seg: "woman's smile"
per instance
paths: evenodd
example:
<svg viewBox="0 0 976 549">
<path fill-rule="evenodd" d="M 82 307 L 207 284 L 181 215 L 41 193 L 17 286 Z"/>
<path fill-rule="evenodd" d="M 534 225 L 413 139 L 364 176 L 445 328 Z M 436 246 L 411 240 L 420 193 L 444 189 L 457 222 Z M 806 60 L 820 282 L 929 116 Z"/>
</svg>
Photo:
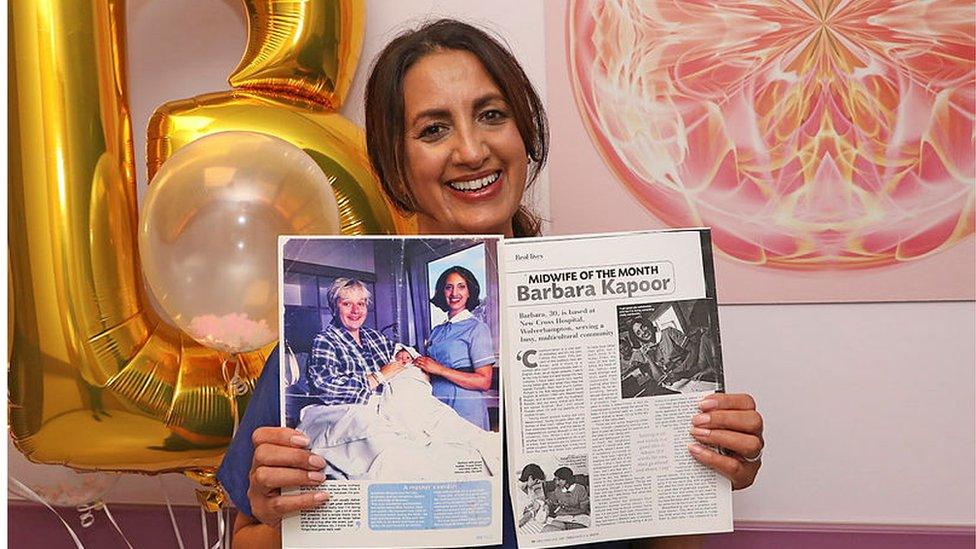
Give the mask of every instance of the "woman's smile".
<svg viewBox="0 0 976 549">
<path fill-rule="evenodd" d="M 528 159 L 524 143 L 506 98 L 476 56 L 467 51 L 443 50 L 425 56 L 410 68 L 404 77 L 404 112 L 407 183 L 417 203 L 421 233 L 512 234 L 512 218 L 519 206 L 527 181 Z"/>
<path fill-rule="evenodd" d="M 491 172 L 484 176 L 480 176 L 476 173 L 468 178 L 458 178 L 448 182 L 448 186 L 456 191 L 464 193 L 473 194 L 486 190 L 500 180 L 502 173 L 500 170 Z"/>
</svg>

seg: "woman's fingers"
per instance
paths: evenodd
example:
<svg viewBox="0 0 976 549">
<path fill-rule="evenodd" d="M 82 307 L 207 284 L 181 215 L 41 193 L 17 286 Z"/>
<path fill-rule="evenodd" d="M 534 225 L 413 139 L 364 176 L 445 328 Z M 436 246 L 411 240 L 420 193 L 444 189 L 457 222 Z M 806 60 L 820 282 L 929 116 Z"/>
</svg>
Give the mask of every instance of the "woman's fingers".
<svg viewBox="0 0 976 549">
<path fill-rule="evenodd" d="M 319 506 L 329 498 L 326 492 L 310 492 L 283 496 L 278 492 L 283 487 L 315 486 L 321 483 L 325 477 L 322 471 L 326 466 L 326 460 L 306 449 L 310 442 L 307 436 L 297 430 L 281 427 L 260 427 L 252 435 L 254 450 L 248 495 L 254 517 L 266 524 L 276 525 L 284 515 Z"/>
<path fill-rule="evenodd" d="M 755 410 L 756 406 L 754 398 L 747 394 L 736 394 L 714 393 L 702 399 L 700 405 L 700 409 L 704 412 L 720 409 L 733 410 Z"/>
<path fill-rule="evenodd" d="M 746 488 L 752 484 L 761 466 L 760 456 L 764 445 L 763 436 L 763 418 L 756 410 L 755 400 L 748 394 L 723 394 L 717 393 L 705 397 L 700 404 L 701 413 L 692 418 L 691 434 L 698 442 L 689 446 L 689 450 L 695 459 L 730 479 L 734 489 Z M 738 456 L 725 456 L 713 450 L 709 446 L 723 448 L 734 452 Z"/>
<path fill-rule="evenodd" d="M 290 495 L 279 495 L 262 499 L 259 506 L 252 505 L 252 511 L 261 522 L 272 526 L 277 525 L 284 516 L 303 510 L 315 508 L 328 501 L 330 495 L 325 492 L 307 492 Z"/>
<path fill-rule="evenodd" d="M 691 433 L 699 442 L 728 449 L 747 459 L 752 459 L 759 456 L 764 444 L 762 436 L 763 430 L 763 423 L 762 416 L 753 409 L 724 409 L 710 408 L 709 412 L 704 412 L 693 417 Z M 755 406 L 751 403 L 751 397 L 742 394 L 749 400 L 737 403 L 745 406 Z"/>
<path fill-rule="evenodd" d="M 325 459 L 305 449 L 287 447 L 271 444 L 262 444 L 255 447 L 252 469 L 262 466 L 284 467 L 320 471 L 324 469 L 326 465 Z"/>
<path fill-rule="evenodd" d="M 301 432 L 297 430 L 284 427 L 258 427 L 252 434 L 252 441 L 254 446 L 257 447 L 263 444 L 269 444 L 302 448 L 306 448 L 310 442 L 308 438 Z"/>
<path fill-rule="evenodd" d="M 727 410 L 714 410 L 709 412 L 696 415 L 692 419 L 693 426 L 701 428 L 731 430 L 761 437 L 763 430 L 763 421 L 761 416 L 757 411 Z"/>
<path fill-rule="evenodd" d="M 690 433 L 697 441 L 703 444 L 727 449 L 747 459 L 754 459 L 760 455 L 763 447 L 763 441 L 760 437 L 722 429 L 712 429 L 693 427 Z"/>
<path fill-rule="evenodd" d="M 252 441 L 255 446 L 252 467 L 252 471 L 261 466 L 286 467 L 312 471 L 321 471 L 327 466 L 324 459 L 306 449 L 309 444 L 309 438 L 299 431 L 282 427 L 262 427 L 255 430 L 252 436 Z"/>
<path fill-rule="evenodd" d="M 752 463 L 743 461 L 739 459 L 722 455 L 700 444 L 695 443 L 689 446 L 689 450 L 695 460 L 718 472 L 730 480 L 733 489 L 744 489 L 752 484 L 761 465 L 759 461 Z"/>
<path fill-rule="evenodd" d="M 300 469 L 285 467 L 258 466 L 252 470 L 251 485 L 269 495 L 277 489 L 288 487 L 309 486 L 316 486 L 322 483 L 326 476 L 320 471 L 308 471 Z"/>
</svg>

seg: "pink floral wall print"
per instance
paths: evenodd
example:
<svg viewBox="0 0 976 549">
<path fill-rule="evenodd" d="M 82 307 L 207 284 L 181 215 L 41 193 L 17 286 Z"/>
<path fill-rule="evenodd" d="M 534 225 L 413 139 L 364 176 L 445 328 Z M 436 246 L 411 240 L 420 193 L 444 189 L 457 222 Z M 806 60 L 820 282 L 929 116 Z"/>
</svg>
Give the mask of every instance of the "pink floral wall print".
<svg viewBox="0 0 976 549">
<path fill-rule="evenodd" d="M 565 9 L 565 63 L 579 114 L 592 142 L 619 181 L 658 219 L 671 226 L 711 226 L 716 248 L 737 263 L 805 272 L 880 269 L 931 256 L 972 238 L 976 221 L 974 212 L 976 77 L 973 1 L 969 0 L 899 1 L 650 1 L 574 0 Z"/>
</svg>

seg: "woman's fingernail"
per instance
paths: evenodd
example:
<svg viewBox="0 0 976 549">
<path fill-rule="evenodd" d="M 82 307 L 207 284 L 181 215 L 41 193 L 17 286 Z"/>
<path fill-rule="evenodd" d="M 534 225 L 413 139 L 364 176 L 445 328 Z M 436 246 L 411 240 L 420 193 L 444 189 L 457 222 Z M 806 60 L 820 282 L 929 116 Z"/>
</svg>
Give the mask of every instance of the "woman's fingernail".
<svg viewBox="0 0 976 549">
<path fill-rule="evenodd" d="M 295 435 L 290 438 L 290 443 L 294 446 L 304 448 L 308 446 L 310 442 L 308 438 L 302 435 Z"/>
<path fill-rule="evenodd" d="M 693 427 L 690 431 L 690 435 L 697 437 L 705 437 L 709 436 L 711 431 L 707 429 L 697 427 Z"/>
<path fill-rule="evenodd" d="M 316 454 L 312 454 L 308 459 L 308 464 L 317 469 L 324 469 L 326 465 L 326 461 L 320 456 Z"/>
<path fill-rule="evenodd" d="M 316 492 L 314 495 L 314 500 L 318 502 L 324 502 L 329 499 L 329 495 L 327 493 L 323 492 Z"/>
<path fill-rule="evenodd" d="M 718 400 L 711 398 L 706 398 L 700 402 L 699 406 L 700 410 L 704 412 L 712 410 L 718 407 Z"/>
<path fill-rule="evenodd" d="M 323 473 L 318 471 L 309 471 L 308 476 L 311 481 L 315 481 L 319 482 L 324 481 L 325 477 Z"/>
<path fill-rule="evenodd" d="M 698 426 L 704 425 L 710 422 L 710 418 L 709 414 L 698 414 L 692 418 L 693 425 Z"/>
<path fill-rule="evenodd" d="M 706 451 L 702 446 L 696 443 L 693 443 L 688 446 L 689 451 L 694 455 L 699 455 Z"/>
</svg>

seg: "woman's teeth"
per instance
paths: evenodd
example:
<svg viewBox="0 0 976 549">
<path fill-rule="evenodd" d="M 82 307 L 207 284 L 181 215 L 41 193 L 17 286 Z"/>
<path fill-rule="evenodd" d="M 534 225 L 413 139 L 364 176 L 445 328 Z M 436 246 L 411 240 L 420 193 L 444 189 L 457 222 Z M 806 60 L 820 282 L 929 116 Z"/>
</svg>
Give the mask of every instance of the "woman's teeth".
<svg viewBox="0 0 976 549">
<path fill-rule="evenodd" d="M 471 192 L 480 190 L 496 182 L 500 176 L 501 172 L 499 171 L 485 177 L 473 180 L 465 181 L 451 181 L 447 183 L 452 189 L 464 192 Z"/>
</svg>

